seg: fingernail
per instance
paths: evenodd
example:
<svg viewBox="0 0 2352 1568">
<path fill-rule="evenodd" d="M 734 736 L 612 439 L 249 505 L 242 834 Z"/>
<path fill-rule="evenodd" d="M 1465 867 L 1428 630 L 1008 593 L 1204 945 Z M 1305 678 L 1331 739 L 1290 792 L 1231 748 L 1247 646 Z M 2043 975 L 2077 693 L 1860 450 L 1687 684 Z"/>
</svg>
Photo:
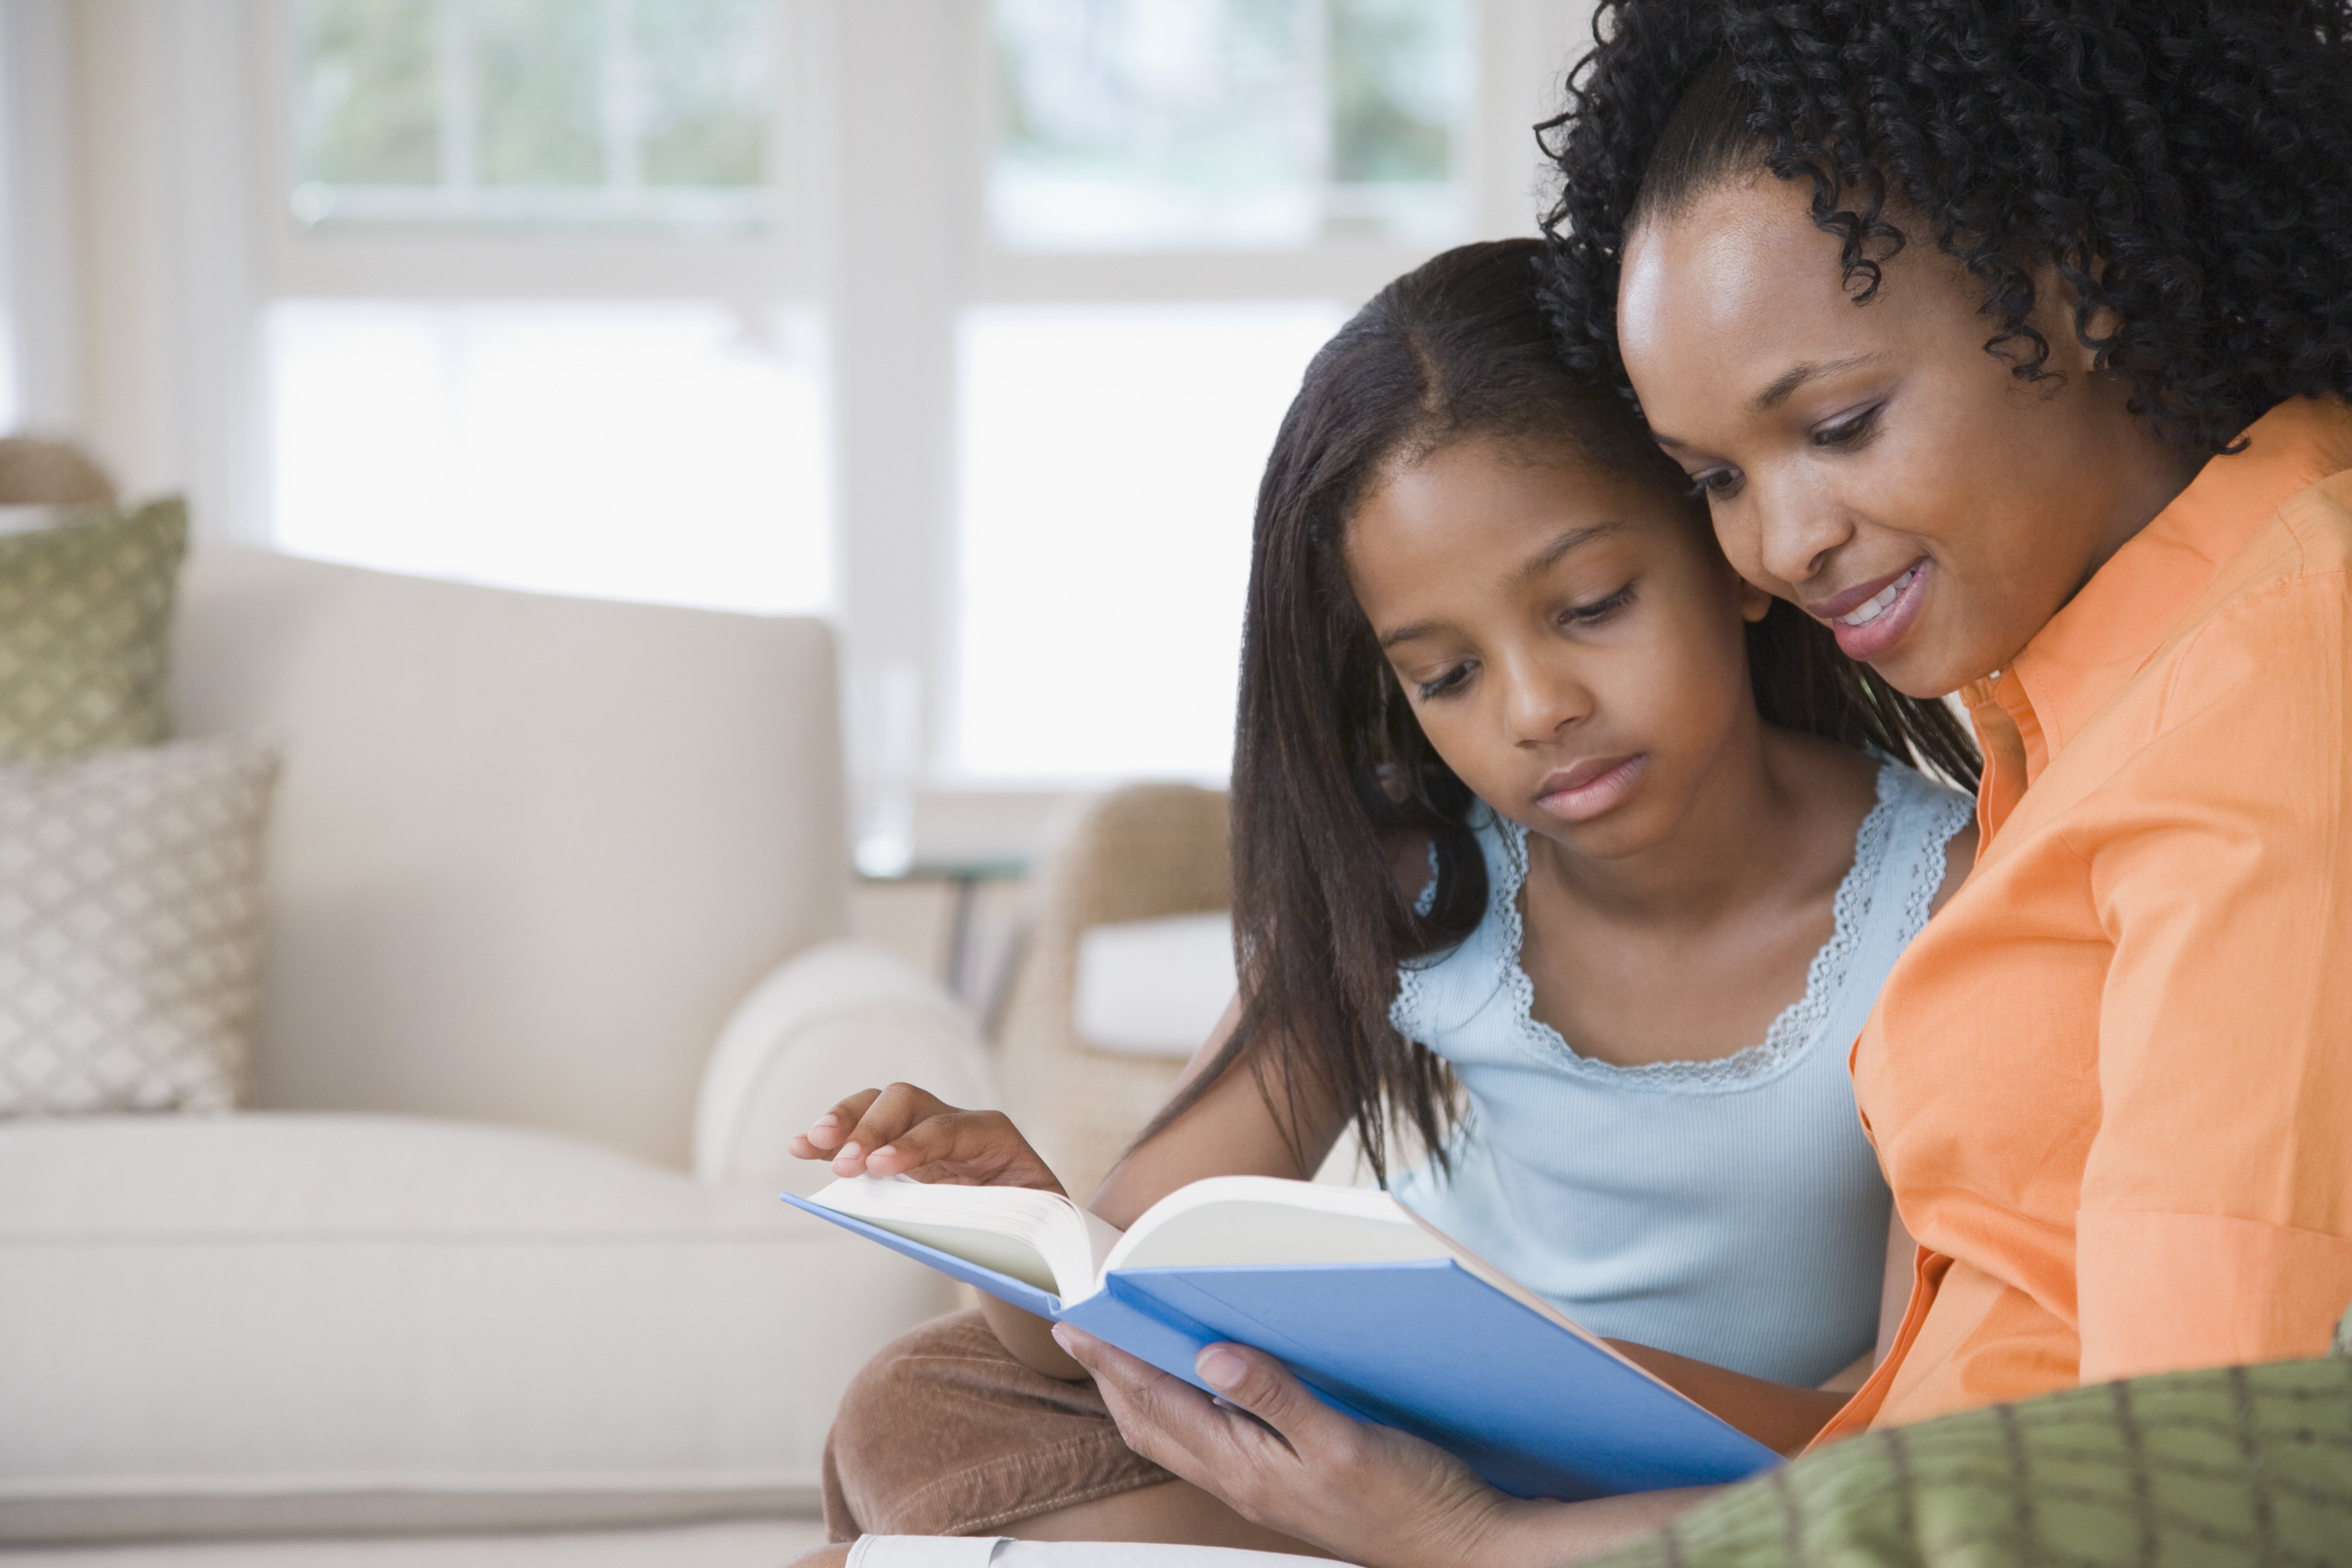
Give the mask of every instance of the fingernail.
<svg viewBox="0 0 2352 1568">
<path fill-rule="evenodd" d="M 886 1145 L 875 1150 L 867 1156 L 869 1160 L 896 1155 L 895 1145 Z"/>
<path fill-rule="evenodd" d="M 837 1116 L 829 1113 L 819 1117 L 814 1124 L 820 1126 L 831 1126 L 839 1124 L 839 1120 Z"/>
<path fill-rule="evenodd" d="M 1213 1347 L 1202 1353 L 1196 1363 L 1196 1370 L 1204 1381 L 1218 1388 L 1232 1388 L 1247 1375 L 1247 1364 L 1236 1354 L 1221 1347 Z"/>
<path fill-rule="evenodd" d="M 1051 1330 L 1052 1337 L 1066 1353 L 1072 1350 L 1072 1340 L 1066 1325 L 1057 1322 Z"/>
<path fill-rule="evenodd" d="M 856 1159 L 860 1154 L 860 1145 L 854 1142 L 845 1144 L 837 1152 L 835 1159 Z"/>
</svg>

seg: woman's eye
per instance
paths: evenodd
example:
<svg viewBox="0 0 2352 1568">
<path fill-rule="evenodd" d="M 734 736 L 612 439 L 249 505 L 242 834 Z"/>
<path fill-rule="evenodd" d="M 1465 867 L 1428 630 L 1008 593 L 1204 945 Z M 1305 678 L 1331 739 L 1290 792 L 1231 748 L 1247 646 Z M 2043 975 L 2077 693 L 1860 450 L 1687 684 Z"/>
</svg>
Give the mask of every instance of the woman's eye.
<svg viewBox="0 0 2352 1568">
<path fill-rule="evenodd" d="M 1813 444 L 1818 447 L 1848 448 L 1858 445 L 1874 432 L 1879 409 L 1874 405 L 1838 423 L 1817 430 L 1812 434 Z"/>
<path fill-rule="evenodd" d="M 1440 698 L 1458 689 L 1467 677 L 1472 666 L 1465 664 L 1455 666 L 1432 681 L 1418 683 L 1416 687 L 1420 700 L 1426 702 Z"/>
<path fill-rule="evenodd" d="M 1607 618 L 1632 602 L 1634 596 L 1634 585 L 1631 582 L 1602 599 L 1570 608 L 1561 615 L 1564 622 L 1580 624 L 1591 624 Z"/>
<path fill-rule="evenodd" d="M 1738 491 L 1741 476 L 1738 469 L 1721 468 L 1709 470 L 1692 476 L 1691 487 L 1687 493 L 1692 499 L 1724 500 Z"/>
</svg>

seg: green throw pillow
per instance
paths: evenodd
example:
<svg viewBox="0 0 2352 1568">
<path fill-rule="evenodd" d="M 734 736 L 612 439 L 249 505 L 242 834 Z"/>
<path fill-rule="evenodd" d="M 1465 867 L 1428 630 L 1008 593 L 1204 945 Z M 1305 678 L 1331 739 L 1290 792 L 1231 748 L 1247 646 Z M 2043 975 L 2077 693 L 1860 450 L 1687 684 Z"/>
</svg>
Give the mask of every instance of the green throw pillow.
<svg viewBox="0 0 2352 1568">
<path fill-rule="evenodd" d="M 2352 1563 L 2352 1361 L 2333 1358 L 2182 1373 L 2079 1388 L 1904 1427 L 1864 1433 L 1720 1495 L 1645 1540 L 1598 1560 L 1591 1568 L 2211 1568 Z"/>
<path fill-rule="evenodd" d="M 112 747 L 150 744 L 166 737 L 168 647 L 177 575 L 187 540 L 185 503 L 173 497 L 126 514 L 107 510 L 78 515 L 50 528 L 0 537 L 0 760 L 50 760 Z"/>
</svg>

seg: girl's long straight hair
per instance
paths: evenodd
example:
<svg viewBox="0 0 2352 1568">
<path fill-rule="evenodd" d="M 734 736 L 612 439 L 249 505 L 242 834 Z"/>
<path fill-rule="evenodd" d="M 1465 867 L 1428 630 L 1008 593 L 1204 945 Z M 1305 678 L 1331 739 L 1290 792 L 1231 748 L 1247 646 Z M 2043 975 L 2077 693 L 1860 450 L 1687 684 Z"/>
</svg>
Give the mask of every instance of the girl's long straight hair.
<svg viewBox="0 0 2352 1568">
<path fill-rule="evenodd" d="M 1481 922 L 1488 897 L 1484 859 L 1470 825 L 1475 797 L 1430 747 L 1352 594 L 1341 556 L 1347 522 L 1386 467 L 1475 437 L 1553 450 L 1687 497 L 1689 486 L 1617 393 L 1567 369 L 1538 298 L 1539 240 L 1466 245 L 1391 283 L 1317 354 L 1281 426 L 1258 493 L 1242 659 L 1232 803 L 1236 958 L 1245 991 L 1240 1023 L 1217 1057 L 1160 1111 L 1143 1139 L 1181 1116 L 1235 1062 L 1246 1060 L 1294 1150 L 1303 1156 L 1302 1113 L 1308 1105 L 1345 1112 L 1376 1175 L 1386 1180 L 1390 1119 L 1441 1158 L 1459 1098 L 1441 1059 L 1390 1025 L 1399 966 L 1455 946 Z M 1975 748 L 1942 704 L 1907 698 L 1841 654 L 1825 628 L 1779 601 L 1747 634 L 1750 680 L 1765 722 L 1922 764 L 1972 787 L 1978 772 Z M 1399 891 L 1388 853 L 1402 834 L 1424 835 L 1434 848 L 1435 888 L 1424 909 Z M 1694 528 L 1706 528 L 1702 503 L 1689 499 Z"/>
</svg>

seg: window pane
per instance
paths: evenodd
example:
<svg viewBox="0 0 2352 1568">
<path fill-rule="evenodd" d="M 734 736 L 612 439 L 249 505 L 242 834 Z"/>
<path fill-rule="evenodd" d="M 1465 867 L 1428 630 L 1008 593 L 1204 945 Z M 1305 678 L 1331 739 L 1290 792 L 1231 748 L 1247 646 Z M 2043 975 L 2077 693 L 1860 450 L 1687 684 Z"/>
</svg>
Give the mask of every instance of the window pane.
<svg viewBox="0 0 2352 1568">
<path fill-rule="evenodd" d="M 971 309 L 961 325 L 960 631 L 953 755 L 961 772 L 1003 780 L 1171 776 L 1221 779 L 1228 772 L 1240 629 L 1255 492 L 1269 446 L 1307 361 L 1347 315 L 1336 303 L 1007 306 Z"/>
<path fill-rule="evenodd" d="M 753 187 L 767 183 L 769 9 L 763 5 L 641 5 L 636 24 L 638 110 L 642 117 L 642 177 L 648 184 L 668 186 Z"/>
<path fill-rule="evenodd" d="M 298 223 L 633 225 L 740 230 L 766 223 L 772 204 L 768 176 L 777 0 L 286 0 L 295 69 L 291 110 L 296 181 L 289 204 Z"/>
<path fill-rule="evenodd" d="M 821 358 L 813 314 L 678 304 L 483 304 L 294 300 L 275 305 L 269 319 L 276 537 L 296 552 L 411 572 L 562 592 L 769 612 L 820 610 L 830 601 L 830 540 Z"/>
<path fill-rule="evenodd" d="M 601 85 L 604 22 L 602 7 L 572 0 L 477 0 L 453 17 L 459 25 L 458 45 L 468 57 L 470 89 L 478 139 L 476 156 L 479 180 L 489 185 L 593 185 L 602 183 L 605 172 Z"/>
<path fill-rule="evenodd" d="M 308 179 L 331 184 L 420 185 L 436 182 L 440 164 L 439 118 L 433 7 L 412 0 L 298 0 L 290 9 L 295 51 L 302 65 L 295 81 L 294 131 Z"/>
<path fill-rule="evenodd" d="M 999 244 L 1027 249 L 1275 248 L 1356 233 L 1410 243 L 1443 244 L 1465 233 L 1468 206 L 1459 141 L 1471 78 L 1468 0 L 994 0 L 1000 119 L 990 187 L 991 224 Z"/>
</svg>

